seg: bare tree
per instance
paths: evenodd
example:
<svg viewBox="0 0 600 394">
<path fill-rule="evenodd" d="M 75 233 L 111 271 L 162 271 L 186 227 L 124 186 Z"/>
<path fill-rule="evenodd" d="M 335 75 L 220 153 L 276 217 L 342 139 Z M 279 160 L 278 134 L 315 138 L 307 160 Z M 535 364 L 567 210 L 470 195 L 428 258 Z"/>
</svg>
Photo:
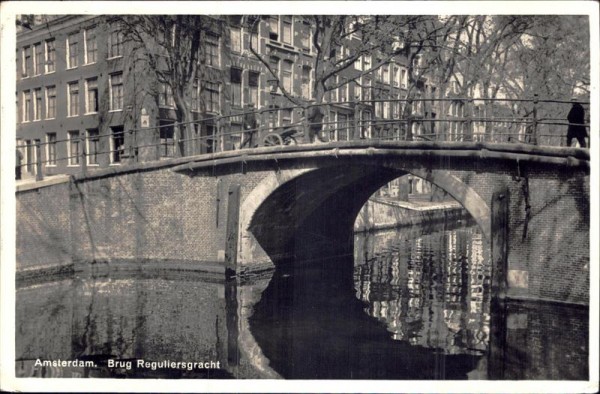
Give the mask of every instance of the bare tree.
<svg viewBox="0 0 600 394">
<path fill-rule="evenodd" d="M 155 97 L 161 87 L 167 90 L 173 98 L 177 125 L 175 129 L 175 138 L 180 141 L 184 140 L 189 141 L 193 138 L 194 122 L 196 120 L 192 112 L 192 101 L 197 100 L 200 119 L 205 113 L 205 105 L 202 92 L 202 82 L 205 78 L 206 47 L 203 43 L 208 31 L 220 31 L 221 23 L 218 19 L 201 15 L 126 15 L 117 18 L 121 33 L 125 36 L 125 41 L 131 43 L 132 51 L 146 62 L 148 72 L 159 85 L 155 87 Z M 190 154 L 191 144 L 178 144 L 180 154 Z"/>
</svg>

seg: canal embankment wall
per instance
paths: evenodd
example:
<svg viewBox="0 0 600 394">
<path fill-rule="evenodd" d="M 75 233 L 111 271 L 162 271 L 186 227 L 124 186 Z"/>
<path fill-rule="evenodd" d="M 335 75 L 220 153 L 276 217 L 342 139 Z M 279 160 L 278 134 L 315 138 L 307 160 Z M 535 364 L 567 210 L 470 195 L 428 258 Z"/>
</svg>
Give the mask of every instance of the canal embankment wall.
<svg viewBox="0 0 600 394">
<path fill-rule="evenodd" d="M 354 224 L 354 228 L 355 232 L 373 231 L 391 229 L 398 227 L 409 226 L 427 223 L 448 222 L 454 222 L 469 217 L 468 213 L 457 201 L 449 201 L 425 203 L 416 204 L 406 201 L 395 200 L 387 198 L 371 197 L 361 210 Z"/>
<path fill-rule="evenodd" d="M 111 174 L 93 174 L 86 177 L 69 177 L 65 182 L 30 188 L 18 188 L 16 195 L 16 269 L 19 276 L 44 269 L 57 271 L 72 268 L 81 262 L 111 264 L 135 262 L 136 269 L 145 265 L 220 273 L 224 272 L 230 185 L 240 185 L 240 204 L 250 199 L 264 197 L 252 195 L 267 179 L 273 179 L 275 190 L 284 184 L 283 171 L 265 166 L 245 172 L 236 167 L 219 170 L 209 167 L 189 176 L 176 173 L 167 168 L 144 171 L 134 169 Z M 493 193 L 499 189 L 507 190 L 508 206 L 507 278 L 510 297 L 589 304 L 590 224 L 590 177 L 583 172 L 559 172 L 539 166 L 517 176 L 514 168 L 494 168 L 494 172 L 476 171 L 447 171 L 466 185 L 490 206 Z M 324 172 L 321 188 L 292 188 L 289 195 L 284 193 L 272 209 L 288 210 L 296 205 L 301 198 L 311 201 L 319 190 L 332 189 L 332 179 L 337 179 L 333 169 Z M 285 222 L 279 231 L 293 231 L 294 223 Z M 273 222 L 273 215 L 266 215 L 263 220 Z M 300 164 L 307 174 L 312 168 Z M 243 268 L 250 271 L 256 267 L 250 265 Z M 299 207 L 290 212 L 301 214 Z"/>
</svg>

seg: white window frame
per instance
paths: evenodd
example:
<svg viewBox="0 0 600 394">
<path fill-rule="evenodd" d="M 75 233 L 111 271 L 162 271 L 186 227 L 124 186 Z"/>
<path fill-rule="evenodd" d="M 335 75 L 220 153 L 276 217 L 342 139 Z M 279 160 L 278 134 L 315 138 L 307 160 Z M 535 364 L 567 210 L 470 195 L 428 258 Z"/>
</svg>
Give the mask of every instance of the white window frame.
<svg viewBox="0 0 600 394">
<path fill-rule="evenodd" d="M 231 51 L 235 53 L 242 53 L 243 49 L 243 44 L 242 40 L 243 34 L 241 27 L 234 26 L 230 26 L 230 35 Z M 237 33 L 237 37 L 233 37 L 236 35 Z M 233 45 L 236 44 L 238 45 Z"/>
<path fill-rule="evenodd" d="M 212 48 L 216 42 L 216 64 L 207 64 L 208 67 L 219 68 L 221 64 L 221 49 L 221 36 L 219 35 L 214 34 L 210 33 L 206 33 L 205 36 L 205 40 L 207 43 L 207 47 L 211 46 Z M 211 37 L 212 41 L 213 40 L 209 46 L 208 42 L 209 41 L 208 37 Z"/>
<path fill-rule="evenodd" d="M 45 89 L 45 119 L 54 119 L 56 118 L 57 106 L 56 107 L 57 94 L 56 85 L 51 85 L 53 86 L 46 86 Z M 50 102 L 48 93 L 50 89 L 54 89 L 54 114 L 53 116 L 49 116 L 49 104 Z"/>
<path fill-rule="evenodd" d="M 123 41 L 124 39 L 123 35 L 121 32 L 121 37 L 122 37 L 120 45 L 121 47 L 121 54 L 113 55 L 112 51 L 113 49 L 113 35 L 114 33 L 117 37 L 118 36 L 120 32 L 116 31 L 115 32 L 112 28 L 109 32 L 107 41 L 108 43 L 107 53 L 108 55 L 107 59 L 114 59 L 123 57 L 124 45 Z"/>
<path fill-rule="evenodd" d="M 55 46 L 56 40 L 54 39 L 49 39 L 51 40 L 47 40 L 44 42 L 45 48 L 45 73 L 48 74 L 56 72 L 56 44 Z M 54 43 L 53 54 L 54 58 L 52 64 L 53 68 L 50 72 L 49 67 L 50 64 L 49 59 L 49 54 L 48 45 L 50 42 Z"/>
<path fill-rule="evenodd" d="M 279 64 L 280 68 L 280 80 L 283 86 L 289 94 L 294 95 L 293 89 L 294 83 L 293 85 L 294 77 L 294 62 L 290 60 L 284 59 L 285 60 L 280 60 Z M 289 72 L 290 79 L 289 82 L 289 87 L 285 86 L 284 73 L 283 63 L 287 63 L 290 65 Z"/>
<path fill-rule="evenodd" d="M 68 163 L 68 167 L 76 167 L 80 166 L 81 144 L 80 134 L 79 130 L 68 130 L 67 133 L 67 149 Z M 77 132 L 77 138 L 78 142 L 79 152 L 77 152 L 77 156 L 73 156 L 72 148 L 71 150 L 71 145 L 73 138 L 71 133 Z M 72 162 L 76 160 L 75 164 Z"/>
<path fill-rule="evenodd" d="M 96 30 L 96 26 L 94 26 L 83 30 L 84 53 L 84 65 L 94 64 L 97 63 L 98 59 L 98 46 Z M 88 58 L 88 32 L 90 31 L 94 31 L 94 35 L 95 43 L 96 51 L 95 49 L 96 59 L 92 62 L 90 62 Z"/>
<path fill-rule="evenodd" d="M 30 45 L 23 47 L 22 54 L 22 74 L 21 76 L 23 79 L 32 77 L 33 75 L 33 55 L 30 56 L 32 61 L 31 75 L 28 71 L 27 68 L 27 58 L 26 54 L 28 49 L 32 51 L 33 51 L 33 49 L 31 45 Z"/>
<path fill-rule="evenodd" d="M 34 76 L 38 76 L 43 74 L 45 70 L 41 70 L 45 68 L 44 63 L 42 63 L 42 65 L 41 69 L 38 69 L 37 48 L 41 46 L 41 42 L 32 45 L 32 58 L 33 66 L 32 64 L 33 74 Z"/>
<path fill-rule="evenodd" d="M 99 166 L 98 160 L 96 163 L 91 163 L 92 154 L 91 156 L 90 151 L 91 153 L 90 146 L 91 139 L 90 136 L 90 131 L 95 131 L 99 134 L 97 135 L 98 141 L 99 144 L 100 140 L 100 134 L 99 129 L 95 128 L 97 129 L 91 128 L 93 129 L 87 129 L 85 130 L 86 152 L 86 164 L 89 166 Z M 96 154 L 96 158 L 98 158 L 98 150 L 94 153 Z"/>
<path fill-rule="evenodd" d="M 67 85 L 67 117 L 74 117 L 79 116 L 79 81 L 75 81 L 77 82 L 68 82 Z M 71 87 L 73 86 L 77 86 L 77 112 L 76 114 L 72 114 L 71 97 Z"/>
<path fill-rule="evenodd" d="M 23 93 L 22 110 L 22 121 L 23 123 L 27 123 L 31 121 L 30 116 L 32 111 L 31 108 L 27 108 L 27 96 L 29 96 L 29 106 L 31 107 L 33 103 L 32 102 L 32 91 L 30 90 L 24 90 Z"/>
<path fill-rule="evenodd" d="M 114 165 L 119 165 L 123 162 L 123 158 L 120 153 L 119 156 L 119 161 L 115 161 L 114 159 L 115 159 L 114 155 L 116 150 L 115 143 L 115 135 L 116 135 L 113 127 L 110 128 L 109 145 L 109 161 L 111 166 Z M 123 139 L 124 139 L 124 130 L 120 132 Z"/>
<path fill-rule="evenodd" d="M 294 20 L 293 16 L 284 16 L 279 18 L 280 20 L 280 42 L 286 45 L 293 46 L 294 44 Z M 284 41 L 284 28 L 289 22 L 290 32 L 290 37 L 289 43 Z M 286 21 L 286 18 L 290 18 L 288 19 Z"/>
<path fill-rule="evenodd" d="M 56 167 L 56 163 L 57 159 L 56 160 L 57 150 L 56 151 L 57 143 L 57 133 L 55 132 L 48 132 L 45 134 L 46 150 L 45 148 L 46 154 L 46 160 L 45 167 Z M 54 160 L 51 161 L 50 150 L 51 145 L 52 146 L 54 147 Z M 50 134 L 53 134 L 55 137 L 54 143 L 51 144 L 49 137 Z"/>
<path fill-rule="evenodd" d="M 113 98 L 114 100 L 113 93 L 113 77 L 117 75 L 121 75 L 121 84 L 119 84 L 123 87 L 121 92 L 122 106 L 124 105 L 124 82 L 123 75 L 122 71 L 117 73 L 109 74 L 109 112 L 114 112 L 123 111 L 123 108 L 113 108 Z"/>
<path fill-rule="evenodd" d="M 77 55 L 76 57 L 77 61 L 77 65 L 73 66 L 71 63 L 71 57 L 70 38 L 77 35 L 78 33 L 77 31 L 76 33 L 72 33 L 67 36 L 66 41 L 66 62 L 67 68 L 68 70 L 75 69 L 79 66 L 79 40 L 76 41 L 77 45 Z"/>
<path fill-rule="evenodd" d="M 89 100 L 89 87 L 90 81 L 95 81 L 96 85 L 96 100 L 99 104 L 99 95 L 98 82 L 98 78 L 96 77 L 92 77 L 94 78 L 89 78 L 85 80 L 85 115 L 91 114 L 95 114 L 99 111 L 98 110 L 92 111 L 90 111 Z"/>
<path fill-rule="evenodd" d="M 42 98 L 42 89 L 40 88 L 36 88 L 31 92 L 33 92 L 32 96 L 33 114 L 33 121 L 38 121 L 42 120 L 42 109 L 43 105 Z M 40 99 L 40 104 L 39 109 L 37 103 L 38 95 Z"/>
</svg>

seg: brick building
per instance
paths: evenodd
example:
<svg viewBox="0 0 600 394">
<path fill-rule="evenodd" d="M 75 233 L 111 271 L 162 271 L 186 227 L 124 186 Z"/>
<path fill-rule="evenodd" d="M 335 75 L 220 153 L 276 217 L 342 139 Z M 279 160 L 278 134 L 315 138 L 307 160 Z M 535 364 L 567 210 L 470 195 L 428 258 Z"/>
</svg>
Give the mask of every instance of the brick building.
<svg viewBox="0 0 600 394">
<path fill-rule="evenodd" d="M 85 165 L 88 170 L 134 161 L 153 160 L 178 154 L 176 111 L 172 89 L 166 84 L 153 80 L 140 64 L 140 59 L 112 16 L 78 16 L 37 17 L 29 28 L 20 28 L 17 34 L 17 120 L 16 136 L 23 158 L 25 176 L 35 174 L 35 143 L 41 143 L 42 170 L 45 174 L 76 173 Z M 250 34 L 249 19 L 236 16 L 208 17 L 201 44 L 204 50 L 202 80 L 196 80 L 189 105 L 197 122 L 186 139 L 185 155 L 240 148 L 243 116 L 234 116 L 248 110 L 250 103 L 259 113 L 260 137 L 270 128 L 299 123 L 303 120 L 303 111 L 287 99 L 275 81 L 301 103 L 311 103 L 314 54 L 310 26 L 300 17 L 272 15 L 258 20 L 256 34 Z M 335 83 L 347 83 L 327 93 L 323 137 L 327 140 L 348 140 L 354 138 L 399 138 L 409 131 L 414 134 L 435 133 L 435 122 L 419 122 L 422 117 L 435 117 L 438 111 L 435 104 L 417 100 L 409 109 L 412 123 L 385 122 L 406 115 L 405 103 L 373 100 L 405 99 L 409 82 L 408 58 L 399 56 L 370 73 L 363 73 L 378 62 L 378 53 L 358 58 L 355 64 L 332 78 Z M 433 83 L 421 77 L 417 82 L 417 98 L 435 97 L 438 93 Z M 274 78 L 263 63 L 250 50 L 251 44 L 278 75 Z M 342 58 L 348 49 L 343 46 L 331 55 Z M 347 41 L 360 40 L 359 35 L 351 35 Z"/>
</svg>

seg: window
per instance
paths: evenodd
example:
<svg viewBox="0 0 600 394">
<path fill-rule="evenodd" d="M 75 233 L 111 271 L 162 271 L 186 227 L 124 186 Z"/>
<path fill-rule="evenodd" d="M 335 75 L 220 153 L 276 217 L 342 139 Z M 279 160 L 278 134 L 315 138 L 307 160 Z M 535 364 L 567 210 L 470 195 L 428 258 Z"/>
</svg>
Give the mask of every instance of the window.
<svg viewBox="0 0 600 394">
<path fill-rule="evenodd" d="M 120 31 L 112 31 L 109 37 L 109 58 L 118 57 L 123 56 L 123 33 Z"/>
<path fill-rule="evenodd" d="M 393 65 L 392 68 L 392 85 L 395 86 L 399 86 L 400 84 L 400 70 L 398 66 L 397 65 Z"/>
<path fill-rule="evenodd" d="M 283 24 L 282 35 L 283 43 L 288 45 L 292 45 L 292 18 L 290 17 L 284 17 L 283 20 Z"/>
<path fill-rule="evenodd" d="M 232 105 L 238 106 L 242 106 L 242 100 L 241 95 L 242 93 L 241 88 L 242 70 L 237 68 L 230 68 L 231 98 Z"/>
<path fill-rule="evenodd" d="M 56 88 L 55 86 L 51 86 L 46 88 L 46 119 L 52 119 L 56 117 Z"/>
<path fill-rule="evenodd" d="M 336 89 L 334 89 L 330 91 L 330 97 L 331 101 L 337 102 L 338 101 L 338 97 L 337 94 L 338 90 Z M 337 85 L 338 80 L 337 76 L 333 76 L 332 79 L 332 83 L 333 85 Z"/>
<path fill-rule="evenodd" d="M 362 63 L 363 71 L 366 71 L 370 69 L 371 67 L 371 56 L 369 55 L 365 55 L 364 54 Z"/>
<path fill-rule="evenodd" d="M 312 83 L 311 78 L 311 73 L 312 69 L 308 66 L 303 66 L 302 69 L 301 85 L 302 93 L 302 97 L 306 99 L 311 99 L 311 87 Z"/>
<path fill-rule="evenodd" d="M 269 60 L 270 65 L 272 70 L 276 73 L 278 73 L 279 69 L 279 58 L 272 56 Z M 276 80 L 270 79 L 272 80 L 267 80 L 269 86 L 268 86 L 271 92 L 274 93 L 278 92 L 278 90 L 276 87 Z"/>
<path fill-rule="evenodd" d="M 291 124 L 292 116 L 292 109 L 288 108 L 284 109 L 283 108 L 281 112 L 282 120 L 282 125 L 287 125 Z"/>
<path fill-rule="evenodd" d="M 34 96 L 34 109 L 33 120 L 41 120 L 42 112 L 42 93 L 41 88 L 40 88 L 33 90 Z"/>
<path fill-rule="evenodd" d="M 29 77 L 33 75 L 33 68 L 32 49 L 29 45 L 23 49 L 23 77 Z"/>
<path fill-rule="evenodd" d="M 35 66 L 34 73 L 35 75 L 39 75 L 43 73 L 44 71 L 44 57 L 43 48 L 41 44 L 42 43 L 38 43 L 34 45 Z"/>
<path fill-rule="evenodd" d="M 96 113 L 98 110 L 98 85 L 97 78 L 86 79 L 86 113 Z"/>
<path fill-rule="evenodd" d="M 210 66 L 219 66 L 219 37 L 215 35 L 211 34 L 206 34 L 206 64 Z"/>
<path fill-rule="evenodd" d="M 123 126 L 117 126 L 111 127 L 110 146 L 110 164 L 117 164 L 121 163 L 122 158 L 124 151 L 124 130 Z"/>
<path fill-rule="evenodd" d="M 407 71 L 406 69 L 402 69 L 401 72 L 401 77 L 400 81 L 401 88 L 407 89 Z"/>
<path fill-rule="evenodd" d="M 31 121 L 32 112 L 31 91 L 27 90 L 23 92 L 23 122 L 27 122 Z"/>
<path fill-rule="evenodd" d="M 78 66 L 78 48 L 77 33 L 72 33 L 74 34 L 69 35 L 67 39 L 67 68 L 74 68 Z"/>
<path fill-rule="evenodd" d="M 231 27 L 230 29 L 231 49 L 232 51 L 237 53 L 241 53 L 242 46 L 241 45 L 241 29 L 237 27 Z"/>
<path fill-rule="evenodd" d="M 68 116 L 77 116 L 79 113 L 79 86 L 78 82 L 73 82 L 68 84 Z"/>
<path fill-rule="evenodd" d="M 97 48 L 96 33 L 95 28 L 90 28 L 84 31 L 85 43 L 85 63 L 88 64 L 95 63 L 97 60 Z"/>
<path fill-rule="evenodd" d="M 120 73 L 110 75 L 110 110 L 114 111 L 123 109 L 123 75 L 124 74 Z"/>
<path fill-rule="evenodd" d="M 329 111 L 329 115 L 326 121 L 327 123 L 324 128 L 329 131 L 329 138 L 328 136 L 329 141 L 335 141 L 337 140 L 336 119 L 336 113 L 333 111 Z"/>
<path fill-rule="evenodd" d="M 390 79 L 389 74 L 390 76 L 389 69 L 389 64 L 388 66 L 387 64 L 382 66 L 382 79 L 383 83 L 388 84 L 390 83 Z"/>
<path fill-rule="evenodd" d="M 339 101 L 342 102 L 347 102 L 348 100 L 348 85 L 349 87 L 348 80 L 345 78 L 341 78 L 341 84 L 342 84 L 339 88 Z"/>
<path fill-rule="evenodd" d="M 199 92 L 199 83 L 198 79 L 194 79 L 191 95 L 191 110 L 194 111 L 200 111 Z"/>
<path fill-rule="evenodd" d="M 269 39 L 277 41 L 279 38 L 279 17 L 277 16 L 271 16 L 270 15 L 268 24 L 269 28 Z"/>
<path fill-rule="evenodd" d="M 98 155 L 100 151 L 100 140 L 99 133 L 98 129 L 88 129 L 87 132 L 87 136 L 86 141 L 87 145 L 86 149 L 87 155 L 87 164 L 92 165 L 98 165 Z"/>
<path fill-rule="evenodd" d="M 206 108 L 207 112 L 213 112 L 217 113 L 220 111 L 219 98 L 219 84 L 211 82 L 204 81 L 204 92 L 205 96 Z"/>
<path fill-rule="evenodd" d="M 56 54 L 55 49 L 55 43 L 54 39 L 51 39 L 46 41 L 45 50 L 46 48 L 46 73 L 50 73 L 55 71 L 55 58 Z"/>
<path fill-rule="evenodd" d="M 56 133 L 46 133 L 46 166 L 55 166 L 56 164 L 56 143 L 57 137 Z"/>
<path fill-rule="evenodd" d="M 160 83 L 159 88 L 159 93 L 158 97 L 159 101 L 159 105 L 165 107 L 174 107 L 174 99 L 172 89 L 170 85 L 166 83 Z"/>
<path fill-rule="evenodd" d="M 292 92 L 292 72 L 293 64 L 291 61 L 285 60 L 282 65 L 282 72 L 281 77 L 283 85 L 283 86 L 287 92 L 291 94 Z"/>
<path fill-rule="evenodd" d="M 367 101 L 371 100 L 371 79 L 369 78 L 364 78 L 363 80 L 362 97 L 364 101 Z"/>
<path fill-rule="evenodd" d="M 303 32 L 305 34 L 300 34 L 301 44 L 301 46 L 304 52 L 309 53 L 310 53 L 312 36 L 312 30 L 310 26 L 303 26 L 307 29 L 305 30 L 307 31 Z"/>
<path fill-rule="evenodd" d="M 80 146 L 79 131 L 75 130 L 76 131 L 68 131 L 68 165 L 79 165 L 80 151 Z"/>
<path fill-rule="evenodd" d="M 258 107 L 259 99 L 259 83 L 260 73 L 251 71 L 248 74 L 248 103 L 253 104 L 256 109 Z"/>
<path fill-rule="evenodd" d="M 348 131 L 349 125 L 348 120 L 348 116 L 344 114 L 338 113 L 337 125 L 338 129 L 338 136 L 337 136 L 339 141 L 343 141 L 348 140 L 348 135 L 349 135 Z"/>
<path fill-rule="evenodd" d="M 161 120 L 159 124 L 160 126 L 159 130 L 160 144 L 160 155 L 164 157 L 174 156 L 174 126 L 172 121 L 167 121 Z"/>
<path fill-rule="evenodd" d="M 390 118 L 390 108 L 391 104 L 390 101 L 387 101 L 383 102 L 383 118 L 388 119 Z"/>
</svg>

